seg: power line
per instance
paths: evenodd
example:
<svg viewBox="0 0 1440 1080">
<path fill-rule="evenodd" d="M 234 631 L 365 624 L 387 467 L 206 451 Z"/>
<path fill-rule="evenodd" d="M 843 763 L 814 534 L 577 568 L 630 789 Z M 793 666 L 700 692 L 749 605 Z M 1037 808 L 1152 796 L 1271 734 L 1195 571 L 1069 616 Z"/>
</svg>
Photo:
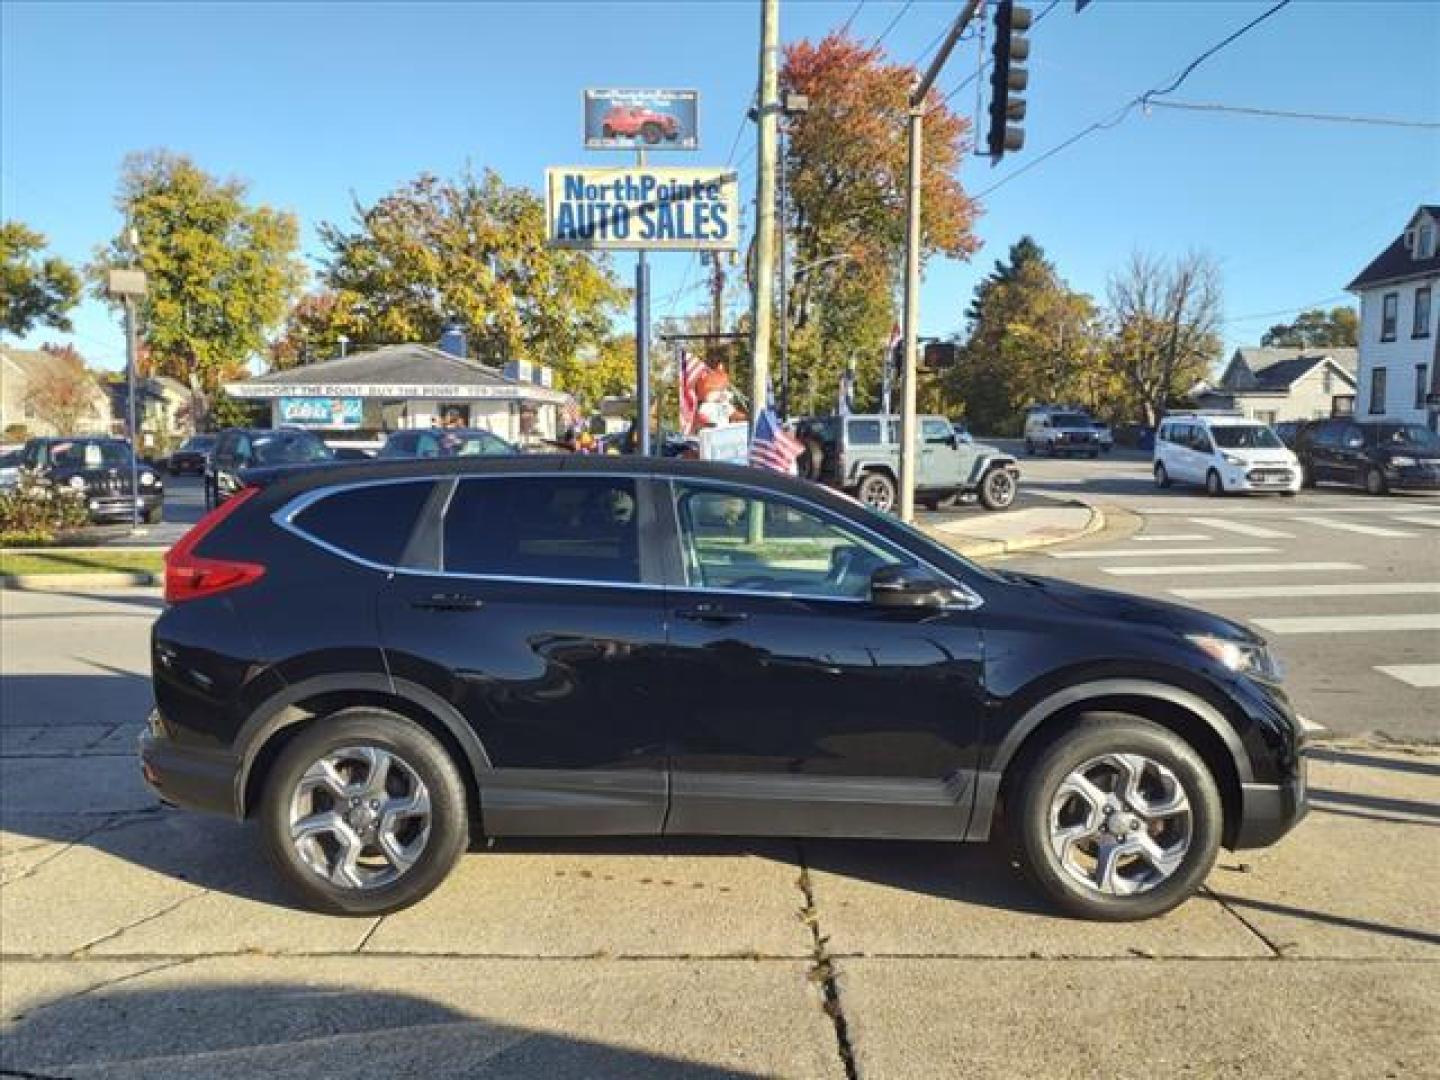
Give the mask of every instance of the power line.
<svg viewBox="0 0 1440 1080">
<path fill-rule="evenodd" d="M 1341 293 L 1330 296 L 1291 308 L 1232 317 L 1220 321 L 1221 325 L 1284 316 L 1318 308 L 1347 299 L 1347 294 Z"/>
<path fill-rule="evenodd" d="M 1276 4 L 1196 57 L 1165 87 L 1148 90 L 1123 104 L 1104 119 L 1092 123 L 1049 150 L 1014 170 L 973 198 L 980 199 L 984 198 L 1045 161 L 1097 131 L 1107 130 L 1118 125 L 1138 106 L 1156 104 L 1152 99 L 1159 95 L 1167 94 L 1177 88 L 1205 61 L 1289 4 L 1292 0 L 1280 0 Z"/>
<path fill-rule="evenodd" d="M 1152 101 L 1148 105 L 1157 108 L 1224 113 L 1298 120 L 1431 130 L 1440 130 L 1440 122 L 1411 120 L 1395 118 L 1314 113 L 1256 107 L 1230 105 L 1218 103 L 1207 103 Z"/>
<path fill-rule="evenodd" d="M 866 0 L 858 0 L 854 8 L 839 30 L 839 35 L 842 36 L 846 34 L 856 17 L 865 5 Z"/>
<path fill-rule="evenodd" d="M 889 34 L 913 5 L 914 0 L 907 0 L 890 22 L 875 40 L 871 43 L 870 47 L 872 50 L 878 48 Z"/>
</svg>

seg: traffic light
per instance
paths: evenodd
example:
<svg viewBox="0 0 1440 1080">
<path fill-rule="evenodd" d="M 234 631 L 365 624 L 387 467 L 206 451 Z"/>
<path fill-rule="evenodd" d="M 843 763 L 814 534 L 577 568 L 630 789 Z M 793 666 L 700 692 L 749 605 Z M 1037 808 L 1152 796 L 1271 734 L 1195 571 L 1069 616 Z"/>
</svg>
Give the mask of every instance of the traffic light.
<svg viewBox="0 0 1440 1080">
<path fill-rule="evenodd" d="M 1006 153 L 1020 150 L 1024 144 L 1024 130 L 1019 124 L 1026 116 L 1026 101 L 1018 95 L 1028 86 L 1028 71 L 1023 65 L 1029 54 L 1029 41 L 1024 33 L 1031 25 L 1032 18 L 1030 10 L 1009 0 L 998 0 L 995 17 L 995 34 L 992 57 L 990 117 L 988 143 L 992 164 L 997 164 Z"/>
<path fill-rule="evenodd" d="M 942 371 L 955 367 L 958 359 L 958 344 L 951 342 L 932 341 L 925 344 L 921 363 L 924 368 L 931 371 Z"/>
</svg>

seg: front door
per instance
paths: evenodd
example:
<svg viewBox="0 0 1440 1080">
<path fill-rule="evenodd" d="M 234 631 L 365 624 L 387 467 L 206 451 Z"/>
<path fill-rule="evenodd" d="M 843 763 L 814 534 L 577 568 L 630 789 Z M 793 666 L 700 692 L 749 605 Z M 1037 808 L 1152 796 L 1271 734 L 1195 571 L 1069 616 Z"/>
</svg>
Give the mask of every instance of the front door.
<svg viewBox="0 0 1440 1080">
<path fill-rule="evenodd" d="M 970 612 L 883 608 L 869 603 L 869 578 L 877 567 L 914 560 L 875 535 L 824 508 L 769 491 L 675 480 L 676 583 L 667 596 L 671 690 L 671 805 L 666 832 L 958 838 L 963 832 L 979 734 L 981 702 L 981 639 Z"/>
<path fill-rule="evenodd" d="M 433 537 L 418 536 L 407 556 L 409 566 L 434 569 L 397 573 L 383 592 L 380 607 L 381 633 L 392 678 L 424 686 L 456 707 L 476 732 L 493 767 L 478 782 L 487 835 L 643 834 L 660 832 L 665 810 L 664 710 L 657 668 L 665 644 L 661 590 L 641 550 L 640 537 L 652 515 L 646 484 L 632 477 L 503 474 L 459 479 Z"/>
<path fill-rule="evenodd" d="M 921 449 L 917 487 L 924 489 L 954 489 L 961 474 L 957 439 L 949 422 L 938 418 L 922 418 L 920 435 Z"/>
</svg>

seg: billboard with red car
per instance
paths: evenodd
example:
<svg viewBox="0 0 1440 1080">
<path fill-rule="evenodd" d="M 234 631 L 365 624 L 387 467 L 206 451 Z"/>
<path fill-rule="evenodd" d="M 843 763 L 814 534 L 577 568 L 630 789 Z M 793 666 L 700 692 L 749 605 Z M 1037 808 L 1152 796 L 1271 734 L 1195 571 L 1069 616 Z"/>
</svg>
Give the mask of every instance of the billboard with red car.
<svg viewBox="0 0 1440 1080">
<path fill-rule="evenodd" d="M 698 93 L 692 90 L 620 89 L 589 89 L 584 92 L 585 148 L 593 149 L 693 150 L 698 148 Z"/>
</svg>

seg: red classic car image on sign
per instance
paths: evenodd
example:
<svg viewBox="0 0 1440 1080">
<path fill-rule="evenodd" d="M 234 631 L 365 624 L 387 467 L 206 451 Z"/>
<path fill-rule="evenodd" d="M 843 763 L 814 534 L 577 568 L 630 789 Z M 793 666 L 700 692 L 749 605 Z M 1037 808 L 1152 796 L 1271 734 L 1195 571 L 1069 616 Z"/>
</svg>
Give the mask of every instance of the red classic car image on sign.
<svg viewBox="0 0 1440 1080">
<path fill-rule="evenodd" d="M 693 150 L 698 148 L 698 93 L 691 90 L 613 89 L 590 89 L 584 93 L 585 148 L 593 149 Z"/>
</svg>

